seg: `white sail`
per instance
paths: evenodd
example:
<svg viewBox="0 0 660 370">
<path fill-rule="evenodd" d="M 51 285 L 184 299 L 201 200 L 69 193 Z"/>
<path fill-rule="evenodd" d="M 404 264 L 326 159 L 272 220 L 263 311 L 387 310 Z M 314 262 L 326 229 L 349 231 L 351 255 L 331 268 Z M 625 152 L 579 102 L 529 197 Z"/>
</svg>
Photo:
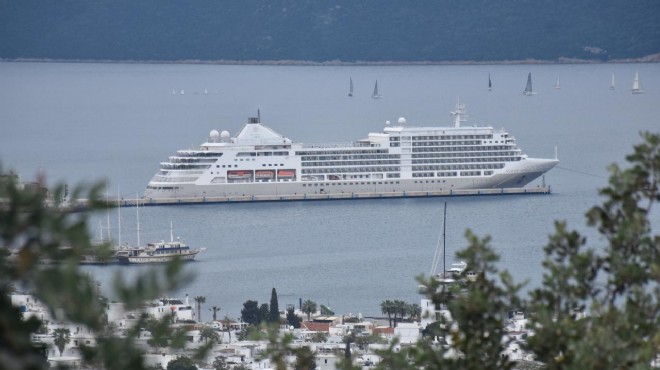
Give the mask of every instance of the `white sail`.
<svg viewBox="0 0 660 370">
<path fill-rule="evenodd" d="M 377 81 L 376 81 L 373 94 L 372 93 L 372 98 L 374 99 L 378 99 L 382 98 L 378 91 L 378 85 Z"/>
<path fill-rule="evenodd" d="M 537 93 L 532 90 L 532 84 L 531 73 L 532 72 L 528 73 L 528 77 L 525 89 L 523 93 L 525 96 L 529 96 L 534 95 Z"/>
<path fill-rule="evenodd" d="M 490 74 L 489 72 L 488 83 L 488 91 L 491 91 L 492 90 L 492 86 Z"/>
<path fill-rule="evenodd" d="M 353 97 L 353 91 L 354 91 L 352 78 L 348 78 L 350 79 L 350 84 L 348 96 L 351 97 Z"/>
<path fill-rule="evenodd" d="M 556 89 L 561 89 L 560 83 L 560 79 L 558 76 L 556 83 L 554 87 Z"/>
<path fill-rule="evenodd" d="M 614 73 L 612 73 L 611 80 L 610 90 L 615 90 L 615 78 Z"/>
<path fill-rule="evenodd" d="M 641 83 L 639 78 L 639 74 L 640 73 L 636 72 L 635 77 L 633 82 L 632 91 L 633 94 L 640 94 L 645 92 L 642 89 Z"/>
</svg>

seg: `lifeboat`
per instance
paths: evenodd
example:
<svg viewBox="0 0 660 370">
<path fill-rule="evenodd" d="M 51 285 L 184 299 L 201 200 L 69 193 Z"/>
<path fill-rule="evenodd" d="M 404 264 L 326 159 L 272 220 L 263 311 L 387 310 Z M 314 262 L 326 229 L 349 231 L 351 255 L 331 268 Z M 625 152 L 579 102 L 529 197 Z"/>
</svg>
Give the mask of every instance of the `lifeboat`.
<svg viewBox="0 0 660 370">
<path fill-rule="evenodd" d="M 278 170 L 278 172 L 277 174 L 279 178 L 290 178 L 295 176 L 295 171 L 293 170 Z"/>
<path fill-rule="evenodd" d="M 272 171 L 265 171 L 261 170 L 263 171 L 256 171 L 256 178 L 261 179 L 269 179 L 274 177 L 274 172 Z"/>
</svg>

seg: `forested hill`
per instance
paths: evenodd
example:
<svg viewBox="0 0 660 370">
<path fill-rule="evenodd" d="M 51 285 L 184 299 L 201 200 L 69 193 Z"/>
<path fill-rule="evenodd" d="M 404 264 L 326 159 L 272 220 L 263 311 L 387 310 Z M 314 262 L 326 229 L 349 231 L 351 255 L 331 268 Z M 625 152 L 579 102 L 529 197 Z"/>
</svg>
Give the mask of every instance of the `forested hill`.
<svg viewBox="0 0 660 370">
<path fill-rule="evenodd" d="M 178 61 L 182 60 L 231 61 L 299 61 L 386 62 L 503 61 L 532 59 L 554 61 L 564 58 L 606 61 L 641 57 L 660 53 L 660 0 L 394 0 L 235 0 L 0 0 L 0 59 L 34 58 L 45 59 Z"/>
</svg>

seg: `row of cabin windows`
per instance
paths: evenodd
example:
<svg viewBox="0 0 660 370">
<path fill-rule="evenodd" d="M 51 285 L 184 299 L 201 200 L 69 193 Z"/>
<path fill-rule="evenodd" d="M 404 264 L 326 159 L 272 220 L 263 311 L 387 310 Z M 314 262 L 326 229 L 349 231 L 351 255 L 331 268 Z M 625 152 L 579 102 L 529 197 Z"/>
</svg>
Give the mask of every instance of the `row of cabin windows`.
<svg viewBox="0 0 660 370">
<path fill-rule="evenodd" d="M 397 154 L 377 154 L 375 155 L 338 155 L 316 156 L 304 156 L 300 158 L 302 162 L 308 161 L 312 161 L 341 160 L 347 160 L 376 159 L 397 159 L 401 156 Z"/>
<path fill-rule="evenodd" d="M 418 173 L 413 173 L 412 177 L 415 178 L 426 178 L 435 177 L 435 173 L 433 172 L 422 172 Z M 461 171 L 459 176 L 481 176 L 482 171 Z M 437 175 L 439 177 L 448 177 L 457 176 L 456 172 L 438 172 Z"/>
<path fill-rule="evenodd" d="M 436 166 L 413 166 L 412 169 L 414 171 L 421 171 L 454 170 L 458 170 L 481 169 L 500 169 L 504 167 L 504 164 L 469 164 L 467 165 L 458 165 Z"/>
<path fill-rule="evenodd" d="M 478 157 L 491 156 L 514 155 L 518 154 L 521 150 L 513 151 L 496 151 L 492 152 L 480 151 L 462 151 L 454 152 L 432 153 L 416 154 L 412 154 L 412 158 L 441 158 L 454 157 L 469 156 Z"/>
<path fill-rule="evenodd" d="M 361 154 L 365 155 L 372 154 L 388 154 L 388 149 L 358 149 L 356 150 L 335 150 L 313 151 L 296 151 L 295 154 L 297 156 L 303 156 L 310 155 L 314 156 L 325 155 L 338 155 Z"/>
<path fill-rule="evenodd" d="M 453 147 L 432 147 L 416 148 L 412 148 L 412 152 L 416 153 L 433 152 L 454 152 L 458 151 L 461 152 L 470 151 L 468 152 L 496 151 L 511 150 L 516 148 L 512 145 L 501 145 L 497 146 L 475 146 Z"/>
<path fill-rule="evenodd" d="M 378 185 L 399 184 L 399 181 L 367 181 L 365 182 L 359 182 L 337 183 L 317 183 L 303 184 L 303 187 L 310 187 L 315 186 L 313 187 L 322 186 L 329 186 L 352 185 Z"/>
<path fill-rule="evenodd" d="M 343 173 L 366 172 L 372 173 L 375 172 L 396 172 L 400 171 L 400 167 L 376 167 L 354 168 L 338 168 L 325 168 L 303 169 L 302 172 L 304 174 L 313 174 L 336 173 Z"/>
<path fill-rule="evenodd" d="M 394 136 L 390 137 L 390 141 L 411 140 L 415 141 L 424 140 L 454 140 L 477 139 L 492 139 L 494 135 L 490 134 L 484 135 L 449 135 L 427 136 Z"/>
<path fill-rule="evenodd" d="M 311 167 L 334 166 L 358 166 L 363 165 L 361 166 L 368 165 L 396 165 L 400 164 L 400 160 L 379 160 L 377 161 L 340 161 L 318 162 L 303 162 L 302 165 L 304 167 Z"/>
<path fill-rule="evenodd" d="M 502 157 L 498 158 L 456 158 L 437 160 L 412 160 L 412 164 L 422 164 L 443 163 L 462 163 L 485 162 L 510 162 L 514 161 L 516 157 Z"/>
</svg>

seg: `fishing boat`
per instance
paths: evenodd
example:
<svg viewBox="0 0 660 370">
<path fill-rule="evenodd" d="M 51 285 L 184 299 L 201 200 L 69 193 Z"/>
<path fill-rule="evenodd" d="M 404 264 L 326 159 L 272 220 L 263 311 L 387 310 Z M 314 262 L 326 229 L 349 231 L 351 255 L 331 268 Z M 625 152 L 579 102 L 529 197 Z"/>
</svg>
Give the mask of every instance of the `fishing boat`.
<svg viewBox="0 0 660 370">
<path fill-rule="evenodd" d="M 527 96 L 536 95 L 537 93 L 533 91 L 532 86 L 532 84 L 531 71 L 528 75 L 527 81 L 525 89 L 523 93 L 523 95 Z"/>
<path fill-rule="evenodd" d="M 349 91 L 348 95 L 349 97 L 353 97 L 354 88 L 352 78 L 349 78 Z"/>
<path fill-rule="evenodd" d="M 642 89 L 641 83 L 638 72 L 636 72 L 631 91 L 632 91 L 632 94 L 641 94 L 646 92 L 643 90 Z"/>
<path fill-rule="evenodd" d="M 378 87 L 378 82 L 376 81 L 374 89 L 372 96 L 373 99 L 378 99 L 382 98 L 382 95 L 379 94 Z"/>
</svg>

